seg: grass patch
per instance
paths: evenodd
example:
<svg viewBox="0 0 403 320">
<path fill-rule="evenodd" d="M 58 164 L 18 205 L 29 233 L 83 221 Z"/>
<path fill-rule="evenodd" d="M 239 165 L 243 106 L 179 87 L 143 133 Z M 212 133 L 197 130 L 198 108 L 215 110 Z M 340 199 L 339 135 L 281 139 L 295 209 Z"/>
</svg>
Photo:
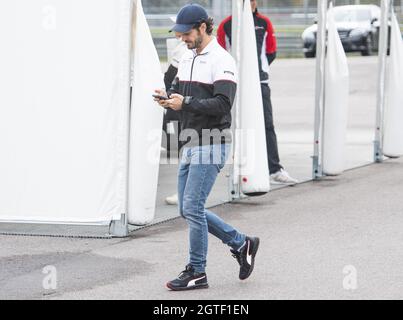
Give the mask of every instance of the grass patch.
<svg viewBox="0 0 403 320">
<path fill-rule="evenodd" d="M 305 27 L 296 26 L 298 27 L 286 26 L 280 26 L 276 28 L 275 27 L 275 32 L 280 33 L 300 34 L 304 31 Z M 162 37 L 164 36 L 169 37 L 173 37 L 173 33 L 169 33 L 170 28 L 153 28 L 152 27 L 151 32 L 153 36 Z M 216 34 L 217 28 L 216 26 L 215 30 L 215 34 Z"/>
</svg>

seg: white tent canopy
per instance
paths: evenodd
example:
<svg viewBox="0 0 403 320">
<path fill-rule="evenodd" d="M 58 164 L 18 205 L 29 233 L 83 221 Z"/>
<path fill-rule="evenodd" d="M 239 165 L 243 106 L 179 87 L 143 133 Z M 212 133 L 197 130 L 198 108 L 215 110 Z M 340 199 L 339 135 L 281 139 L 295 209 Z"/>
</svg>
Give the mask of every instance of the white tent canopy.
<svg viewBox="0 0 403 320">
<path fill-rule="evenodd" d="M 401 33 L 396 15 L 393 11 L 392 15 L 391 28 L 391 44 L 388 71 L 388 76 L 386 82 L 386 97 L 384 121 L 383 151 L 386 156 L 391 157 L 398 157 L 403 156 L 403 128 L 402 124 L 403 116 L 403 97 L 402 93 L 403 73 L 403 43 Z"/>
<path fill-rule="evenodd" d="M 327 22 L 328 20 L 328 30 L 327 53 L 325 60 L 325 97 L 323 121 L 323 146 L 322 150 L 323 156 L 323 173 L 327 175 L 339 175 L 344 171 L 348 112 L 349 86 L 349 72 L 347 60 L 337 29 L 334 17 L 334 11 L 332 3 L 328 11 Z"/>
<path fill-rule="evenodd" d="M 130 76 L 133 15 L 138 13 L 136 3 L 130 0 L 54 0 L 45 5 L 41 0 L 1 0 L 0 5 L 0 37 L 2 41 L 0 55 L 0 184 L 0 222 L 26 222 L 80 224 L 109 224 L 128 212 L 129 143 L 130 116 Z M 141 63 L 159 63 L 154 46 L 142 43 L 142 51 L 148 51 L 149 60 Z M 149 85 L 160 87 L 161 73 L 148 78 Z M 155 165 L 146 169 L 145 176 L 159 176 Z M 143 202 L 148 218 L 153 215 L 154 206 Z M 150 125 L 162 127 L 162 115 Z M 148 202 L 155 202 L 155 193 L 151 189 Z M 147 96 L 152 103 L 151 92 L 144 92 L 141 98 Z M 146 139 L 146 129 L 143 134 L 137 135 L 136 139 Z M 151 183 L 156 190 L 157 185 L 155 179 Z M 141 23 L 142 28 L 148 28 L 147 24 Z"/>
</svg>

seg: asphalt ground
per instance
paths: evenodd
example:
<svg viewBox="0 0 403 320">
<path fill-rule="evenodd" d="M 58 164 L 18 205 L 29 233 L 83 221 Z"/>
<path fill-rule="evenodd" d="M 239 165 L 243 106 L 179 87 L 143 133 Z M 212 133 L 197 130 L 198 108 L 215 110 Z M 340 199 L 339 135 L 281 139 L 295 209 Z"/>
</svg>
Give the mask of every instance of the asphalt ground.
<svg viewBox="0 0 403 320">
<path fill-rule="evenodd" d="M 238 279 L 238 265 L 231 256 L 228 248 L 215 238 L 210 237 L 207 273 L 210 289 L 187 292 L 172 292 L 165 290 L 164 283 L 175 277 L 187 263 L 188 233 L 186 222 L 180 218 L 135 232 L 130 238 L 109 240 L 0 236 L 0 299 L 235 299 L 403 299 L 403 253 L 401 246 L 403 239 L 403 159 L 372 165 L 346 172 L 343 176 L 324 179 L 318 182 L 310 182 L 272 192 L 264 196 L 221 206 L 214 209 L 217 214 L 246 234 L 260 236 L 261 244 L 256 260 L 255 271 L 249 279 L 243 282 Z M 46 284 L 47 275 L 43 273 L 47 266 L 55 271 L 56 289 L 49 288 Z"/>
</svg>

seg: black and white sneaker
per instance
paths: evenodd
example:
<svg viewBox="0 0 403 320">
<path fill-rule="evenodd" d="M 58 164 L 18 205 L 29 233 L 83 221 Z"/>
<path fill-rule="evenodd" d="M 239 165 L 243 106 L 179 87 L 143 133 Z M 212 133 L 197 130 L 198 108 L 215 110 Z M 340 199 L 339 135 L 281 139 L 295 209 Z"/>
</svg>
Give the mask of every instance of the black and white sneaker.
<svg viewBox="0 0 403 320">
<path fill-rule="evenodd" d="M 240 266 L 239 279 L 244 280 L 248 278 L 251 274 L 253 272 L 255 259 L 256 254 L 259 247 L 259 242 L 260 242 L 259 238 L 255 237 L 246 237 L 246 241 L 245 244 L 240 251 L 231 250 L 233 256 L 238 262 Z"/>
<path fill-rule="evenodd" d="M 187 265 L 185 270 L 181 272 L 177 278 L 167 283 L 166 286 L 169 290 L 178 291 L 197 289 L 208 288 L 207 277 L 205 273 L 196 273 L 191 265 Z"/>
</svg>

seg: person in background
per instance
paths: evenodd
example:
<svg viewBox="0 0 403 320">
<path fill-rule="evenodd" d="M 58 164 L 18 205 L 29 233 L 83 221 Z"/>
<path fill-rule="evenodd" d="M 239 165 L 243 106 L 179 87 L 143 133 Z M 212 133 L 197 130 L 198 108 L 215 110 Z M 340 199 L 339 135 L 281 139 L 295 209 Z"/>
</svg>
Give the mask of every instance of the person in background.
<svg viewBox="0 0 403 320">
<path fill-rule="evenodd" d="M 278 149 L 277 138 L 274 125 L 271 98 L 271 90 L 269 86 L 269 67 L 276 57 L 276 49 L 277 51 L 276 39 L 273 26 L 269 18 L 259 13 L 257 0 L 250 0 L 252 9 L 256 33 L 257 49 L 263 103 L 266 137 L 267 154 L 271 181 L 274 184 L 295 184 L 299 181 L 290 176 L 284 169 L 280 162 Z M 229 50 L 232 42 L 232 15 L 221 21 L 217 31 L 217 38 L 220 45 L 225 49 Z"/>
<path fill-rule="evenodd" d="M 178 71 L 178 67 L 181 59 L 188 49 L 186 43 L 179 38 L 178 43 L 172 53 L 172 57 L 168 68 L 164 76 L 164 80 L 166 91 L 169 91 L 176 76 Z M 166 133 L 168 130 L 168 123 L 177 123 L 173 126 L 178 130 L 177 134 L 178 140 L 178 147 L 180 150 L 180 143 L 179 139 L 180 133 L 180 113 L 172 109 L 168 108 L 164 116 L 164 127 L 163 129 Z M 178 193 L 173 194 L 173 195 L 166 197 L 165 202 L 169 205 L 178 205 Z M 172 146 L 170 144 L 170 140 L 169 137 L 167 142 L 168 152 L 168 157 L 170 154 L 170 150 Z"/>
<path fill-rule="evenodd" d="M 206 201 L 213 187 L 218 174 L 223 168 L 229 155 L 232 137 L 231 132 L 231 110 L 236 94 L 237 82 L 236 65 L 232 56 L 221 47 L 213 35 L 213 22 L 204 8 L 196 4 L 189 4 L 180 10 L 173 30 L 187 44 L 188 50 L 180 61 L 177 76 L 168 95 L 160 90 L 156 90 L 157 95 L 163 95 L 165 99 L 155 99 L 161 106 L 181 112 L 182 127 L 191 139 L 183 146 L 178 176 L 179 213 L 187 221 L 189 228 L 189 262 L 178 277 L 166 283 L 167 288 L 174 291 L 207 288 L 208 284 L 206 272 L 208 241 L 208 233 L 212 234 L 230 247 L 230 251 L 240 266 L 238 279 L 245 280 L 250 276 L 254 268 L 255 258 L 259 245 L 259 238 L 246 236 L 232 227 L 215 214 L 205 208 Z"/>
</svg>

